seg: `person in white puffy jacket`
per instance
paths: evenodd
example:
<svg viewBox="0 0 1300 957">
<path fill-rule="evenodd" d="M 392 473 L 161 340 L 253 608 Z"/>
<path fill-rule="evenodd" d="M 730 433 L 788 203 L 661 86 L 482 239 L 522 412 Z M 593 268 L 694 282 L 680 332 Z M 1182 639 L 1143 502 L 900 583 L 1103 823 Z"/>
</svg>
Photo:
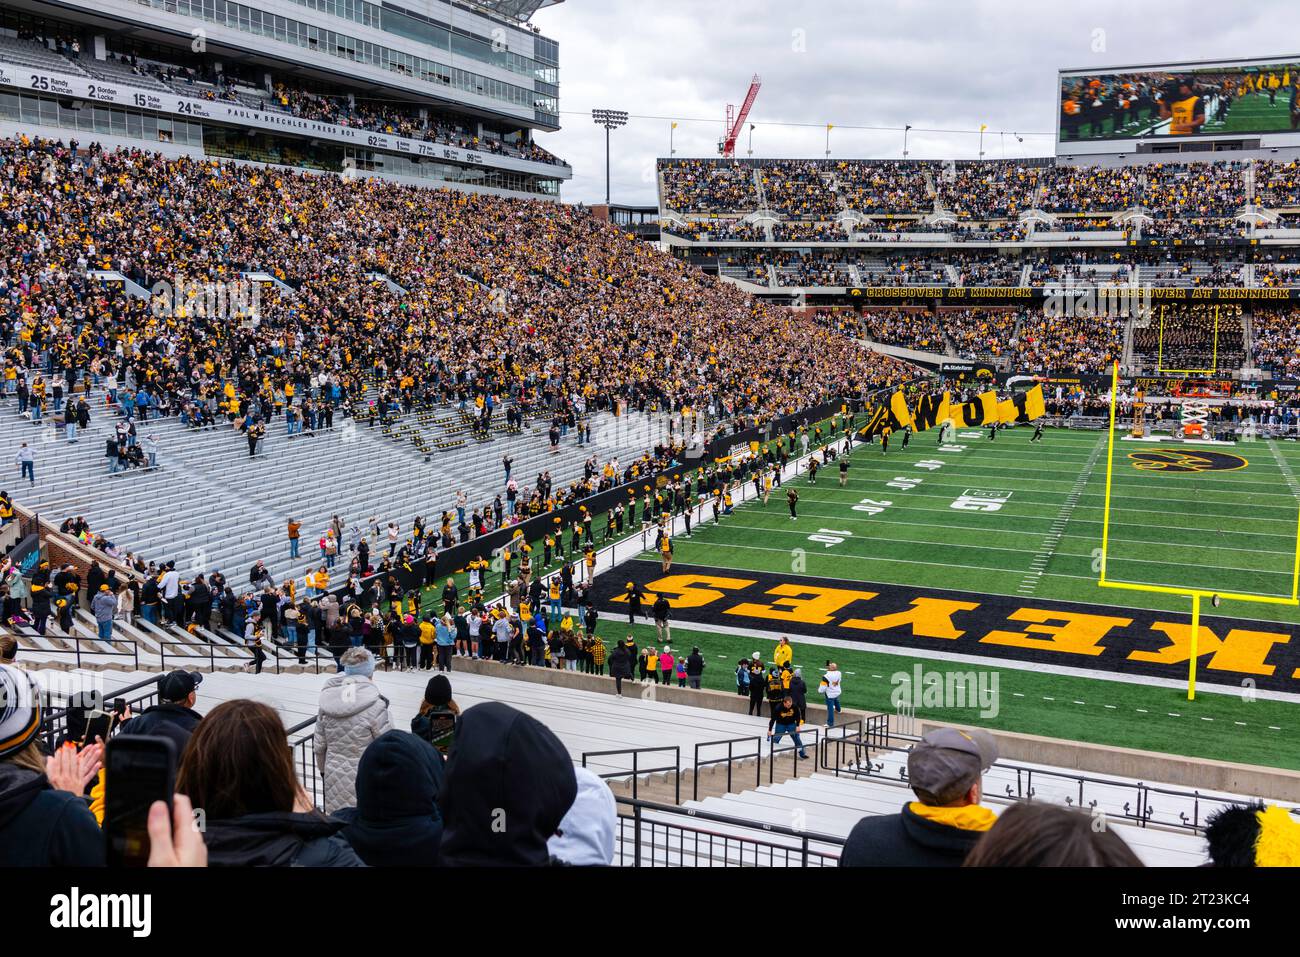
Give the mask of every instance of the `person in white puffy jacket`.
<svg viewBox="0 0 1300 957">
<path fill-rule="evenodd" d="M 321 776 L 324 792 L 324 808 L 327 813 L 356 805 L 356 774 L 360 758 L 370 743 L 392 728 L 389 703 L 372 680 L 376 659 L 365 647 L 352 647 L 341 657 L 343 673 L 331 676 L 322 688 L 313 740 L 317 773 Z"/>
</svg>

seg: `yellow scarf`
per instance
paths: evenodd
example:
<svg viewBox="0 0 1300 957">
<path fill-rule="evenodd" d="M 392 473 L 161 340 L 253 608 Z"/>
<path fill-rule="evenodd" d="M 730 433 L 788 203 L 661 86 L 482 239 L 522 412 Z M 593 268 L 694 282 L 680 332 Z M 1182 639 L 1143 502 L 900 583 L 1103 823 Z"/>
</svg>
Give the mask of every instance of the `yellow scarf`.
<svg viewBox="0 0 1300 957">
<path fill-rule="evenodd" d="M 996 821 L 996 817 L 992 811 L 980 805 L 968 805 L 956 807 L 939 807 L 926 805 L 919 802 L 911 802 L 908 806 L 913 813 L 920 817 L 943 825 L 957 828 L 962 830 L 983 832 L 989 830 Z"/>
</svg>

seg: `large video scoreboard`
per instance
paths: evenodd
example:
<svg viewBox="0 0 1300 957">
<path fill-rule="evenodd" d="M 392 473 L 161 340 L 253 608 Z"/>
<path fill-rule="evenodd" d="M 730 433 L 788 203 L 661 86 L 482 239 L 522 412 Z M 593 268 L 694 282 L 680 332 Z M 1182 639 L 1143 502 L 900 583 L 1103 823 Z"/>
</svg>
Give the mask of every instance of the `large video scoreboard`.
<svg viewBox="0 0 1300 957">
<path fill-rule="evenodd" d="M 1261 59 L 1159 65 L 1099 70 L 1065 70 L 1059 74 L 1058 145 L 1060 149 L 1090 152 L 1132 149 L 1138 141 L 1173 143 L 1181 139 L 1250 139 L 1260 146 L 1300 146 L 1300 55 L 1287 58 Z"/>
</svg>

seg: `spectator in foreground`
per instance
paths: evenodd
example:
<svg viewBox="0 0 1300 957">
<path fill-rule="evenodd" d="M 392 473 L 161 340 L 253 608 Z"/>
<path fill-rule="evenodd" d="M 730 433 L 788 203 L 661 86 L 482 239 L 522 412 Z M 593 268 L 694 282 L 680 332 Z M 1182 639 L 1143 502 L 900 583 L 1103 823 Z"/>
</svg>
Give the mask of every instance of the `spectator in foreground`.
<svg viewBox="0 0 1300 957">
<path fill-rule="evenodd" d="M 286 746 L 286 730 L 278 714 L 268 704 L 238 699 L 220 703 L 199 723 L 182 758 L 176 781 L 176 791 L 188 796 L 194 807 L 205 809 L 208 862 L 212 867 L 265 866 L 348 867 L 365 866 L 340 833 L 345 823 L 328 817 L 315 810 L 296 777 L 292 750 Z"/>
<path fill-rule="evenodd" d="M 80 867 L 105 866 L 105 840 L 83 796 L 86 785 L 97 775 L 102 761 L 102 746 L 93 745 L 78 752 L 72 744 L 60 748 L 48 760 L 40 751 L 39 734 L 43 718 L 39 688 L 26 672 L 10 665 L 0 665 L 0 867 Z"/>
<path fill-rule="evenodd" d="M 356 804 L 355 782 L 358 763 L 368 745 L 392 728 L 389 704 L 372 680 L 375 664 L 374 655 L 365 647 L 351 647 L 340 658 L 343 672 L 327 679 L 321 691 L 318 716 L 313 736 L 316 766 L 321 775 L 324 789 L 324 806 L 327 813 Z"/>
<path fill-rule="evenodd" d="M 395 730 L 384 734 L 366 749 L 359 763 L 356 782 L 357 806 L 340 810 L 335 816 L 349 824 L 341 833 L 365 864 L 372 867 L 437 866 L 443 829 L 437 802 L 444 783 L 443 760 L 436 750 L 415 735 Z"/>
<path fill-rule="evenodd" d="M 1059 805 L 1027 801 L 1012 805 L 1002 813 L 992 827 L 976 844 L 964 862 L 966 867 L 1142 867 L 1142 862 L 1113 829 L 1094 830 L 1094 818 L 1089 813 Z"/>
<path fill-rule="evenodd" d="M 202 673 L 177 670 L 161 676 L 157 681 L 159 703 L 150 707 L 121 726 L 119 733 L 125 734 L 165 736 L 173 741 L 178 761 L 183 754 L 190 737 L 202 718 L 200 714 L 193 710 L 196 700 L 196 690 L 203 679 Z"/>
<path fill-rule="evenodd" d="M 548 848 L 553 861 L 573 866 L 609 866 L 613 863 L 617 825 L 617 804 L 612 792 L 604 780 L 587 768 L 575 767 L 577 795 L 553 836 L 548 840 Z"/>
<path fill-rule="evenodd" d="M 996 819 L 992 811 L 980 805 L 982 775 L 998 757 L 994 738 L 983 730 L 966 731 L 953 728 L 941 728 L 929 732 L 908 752 L 908 780 L 918 800 L 905 804 L 898 815 L 871 815 L 861 819 L 849 833 L 839 866 L 958 866 Z"/>
<path fill-rule="evenodd" d="M 576 798 L 578 787 L 572 759 L 555 734 L 535 719 L 499 702 L 486 702 L 465 711 L 447 762 L 445 785 L 439 804 L 444 824 L 442 863 L 449 866 L 544 866 L 550 862 L 548 843 Z"/>
</svg>

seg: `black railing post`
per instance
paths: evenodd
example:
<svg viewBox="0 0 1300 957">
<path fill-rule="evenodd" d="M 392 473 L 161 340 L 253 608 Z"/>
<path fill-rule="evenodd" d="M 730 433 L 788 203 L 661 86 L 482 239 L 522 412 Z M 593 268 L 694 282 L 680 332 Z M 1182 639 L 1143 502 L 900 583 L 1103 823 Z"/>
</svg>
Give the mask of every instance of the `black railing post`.
<svg viewBox="0 0 1300 957">
<path fill-rule="evenodd" d="M 681 765 L 680 746 L 674 746 L 675 757 L 675 761 L 677 768 L 675 772 L 675 803 L 680 805 L 681 801 Z"/>
<path fill-rule="evenodd" d="M 634 867 L 641 867 L 641 862 L 642 817 L 640 804 L 636 803 L 633 808 L 634 822 Z"/>
</svg>

